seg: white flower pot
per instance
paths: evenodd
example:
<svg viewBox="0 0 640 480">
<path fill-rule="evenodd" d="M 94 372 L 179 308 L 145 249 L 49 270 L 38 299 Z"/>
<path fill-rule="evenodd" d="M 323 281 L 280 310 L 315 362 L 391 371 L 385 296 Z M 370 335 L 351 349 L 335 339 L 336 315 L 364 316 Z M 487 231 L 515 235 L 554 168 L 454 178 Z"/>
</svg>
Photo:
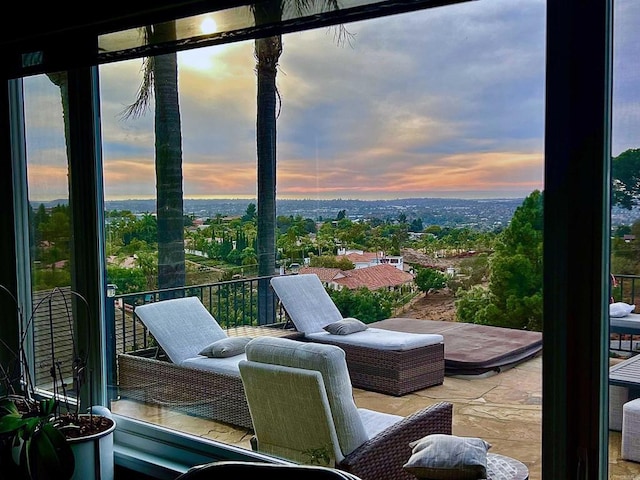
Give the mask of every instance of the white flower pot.
<svg viewBox="0 0 640 480">
<path fill-rule="evenodd" d="M 115 421 L 113 421 L 113 425 L 107 430 L 98 434 L 85 437 L 66 440 L 70 443 L 75 459 L 75 469 L 71 480 L 114 480 L 114 472 L 113 433 L 116 427 Z"/>
</svg>

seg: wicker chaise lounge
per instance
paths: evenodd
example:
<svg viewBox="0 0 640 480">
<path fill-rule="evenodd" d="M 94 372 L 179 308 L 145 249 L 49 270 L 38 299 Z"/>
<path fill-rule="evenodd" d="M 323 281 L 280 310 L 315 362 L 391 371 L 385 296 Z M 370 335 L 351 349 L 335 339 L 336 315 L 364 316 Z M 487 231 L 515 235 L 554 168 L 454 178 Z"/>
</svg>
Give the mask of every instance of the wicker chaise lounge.
<svg viewBox="0 0 640 480">
<path fill-rule="evenodd" d="M 188 413 L 251 429 L 252 424 L 238 366 L 239 361 L 246 358 L 244 352 L 228 357 L 212 358 L 197 354 L 217 340 L 230 338 L 196 296 L 177 299 L 166 300 L 137 307 L 135 313 L 144 323 L 160 347 L 137 352 L 118 355 L 119 395 L 144 402 L 170 406 Z"/>
<path fill-rule="evenodd" d="M 343 320 L 340 312 L 325 289 L 317 275 L 311 274 L 273 277 L 271 285 L 296 329 L 304 334 L 303 340 L 338 345 L 346 352 L 346 358 L 353 387 L 399 396 L 421 389 L 443 383 L 445 367 L 444 360 L 444 340 L 441 334 L 421 334 L 393 331 L 369 327 L 365 330 L 345 335 L 333 334 L 323 329 L 328 325 Z"/>
</svg>

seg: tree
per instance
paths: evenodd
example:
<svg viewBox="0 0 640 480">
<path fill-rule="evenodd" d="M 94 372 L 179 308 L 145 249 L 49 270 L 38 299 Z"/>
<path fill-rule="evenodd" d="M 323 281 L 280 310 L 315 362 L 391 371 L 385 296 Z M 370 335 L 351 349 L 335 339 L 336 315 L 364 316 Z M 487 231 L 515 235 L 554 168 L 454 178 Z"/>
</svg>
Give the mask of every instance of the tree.
<svg viewBox="0 0 640 480">
<path fill-rule="evenodd" d="M 414 280 L 419 289 L 427 295 L 430 290 L 438 290 L 447 286 L 447 277 L 441 272 L 432 268 L 420 268 Z"/>
<path fill-rule="evenodd" d="M 147 110 L 153 92 L 155 99 L 155 148 L 157 236 L 158 246 L 158 288 L 163 289 L 184 286 L 186 280 L 184 247 L 182 149 L 181 123 L 178 90 L 177 54 L 174 52 L 145 59 L 145 74 L 135 102 L 124 111 L 125 118 L 140 116 Z M 152 42 L 170 41 L 176 38 L 175 21 L 146 27 L 145 32 Z"/>
<path fill-rule="evenodd" d="M 538 331 L 542 331 L 542 280 L 543 194 L 536 190 L 525 199 L 521 206 L 517 208 L 508 227 L 501 233 L 495 243 L 495 251 L 490 261 L 489 289 L 477 286 L 462 294 L 456 302 L 458 318 L 463 322 L 483 324 Z"/>
<path fill-rule="evenodd" d="M 621 230 L 620 235 L 616 235 L 611 242 L 611 272 L 615 274 L 623 274 L 636 275 L 640 273 L 640 221 L 636 221 L 631 226 Z M 624 240 L 622 232 L 635 235 L 635 240 L 629 241 Z"/>
<path fill-rule="evenodd" d="M 251 221 L 255 220 L 256 216 L 256 211 L 257 211 L 255 203 L 249 203 L 246 209 L 245 213 L 242 218 L 243 223 L 244 222 Z"/>
<path fill-rule="evenodd" d="M 364 287 L 354 291 L 344 288 L 340 290 L 329 290 L 330 296 L 336 305 L 343 317 L 353 317 L 358 319 L 365 323 L 369 323 L 388 318 L 392 315 L 392 300 L 385 295 L 384 291 L 379 291 L 373 292 Z"/>
<path fill-rule="evenodd" d="M 612 159 L 612 174 L 613 180 L 612 184 L 613 196 L 613 204 L 631 210 L 634 206 L 638 205 L 638 198 L 640 198 L 640 149 L 629 149 Z"/>
<path fill-rule="evenodd" d="M 423 228 L 423 223 L 421 218 L 417 218 L 413 220 L 412 221 L 409 227 L 409 231 L 412 232 L 422 232 Z"/>
<path fill-rule="evenodd" d="M 338 257 L 330 255 L 322 255 L 318 256 L 314 256 L 310 261 L 310 266 L 314 267 L 333 268 L 338 268 L 341 270 L 350 270 L 355 269 L 355 265 L 346 257 L 340 257 L 338 260 Z"/>
</svg>

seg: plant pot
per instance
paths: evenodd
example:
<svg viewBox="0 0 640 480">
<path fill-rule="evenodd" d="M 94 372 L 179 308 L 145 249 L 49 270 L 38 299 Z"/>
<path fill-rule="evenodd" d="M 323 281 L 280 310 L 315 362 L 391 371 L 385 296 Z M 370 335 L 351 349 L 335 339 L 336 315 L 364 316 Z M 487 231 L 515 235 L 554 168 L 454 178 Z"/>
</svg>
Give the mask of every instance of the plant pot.
<svg viewBox="0 0 640 480">
<path fill-rule="evenodd" d="M 108 430 L 98 433 L 83 437 L 67 439 L 71 446 L 75 459 L 75 469 L 71 480 L 113 480 L 114 472 L 113 433 L 116 427 L 115 421 L 111 418 L 113 424 Z M 88 416 L 88 414 L 83 414 L 83 416 Z"/>
</svg>

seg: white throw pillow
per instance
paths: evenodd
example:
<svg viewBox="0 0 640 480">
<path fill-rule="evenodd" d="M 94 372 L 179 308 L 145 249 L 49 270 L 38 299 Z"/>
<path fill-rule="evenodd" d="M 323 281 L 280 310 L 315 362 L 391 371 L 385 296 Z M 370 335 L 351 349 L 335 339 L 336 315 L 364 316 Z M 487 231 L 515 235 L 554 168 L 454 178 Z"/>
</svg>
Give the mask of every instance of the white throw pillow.
<svg viewBox="0 0 640 480">
<path fill-rule="evenodd" d="M 627 304 L 623 302 L 617 302 L 609 304 L 610 317 L 624 317 L 631 313 L 635 309 L 635 305 Z"/>
</svg>

